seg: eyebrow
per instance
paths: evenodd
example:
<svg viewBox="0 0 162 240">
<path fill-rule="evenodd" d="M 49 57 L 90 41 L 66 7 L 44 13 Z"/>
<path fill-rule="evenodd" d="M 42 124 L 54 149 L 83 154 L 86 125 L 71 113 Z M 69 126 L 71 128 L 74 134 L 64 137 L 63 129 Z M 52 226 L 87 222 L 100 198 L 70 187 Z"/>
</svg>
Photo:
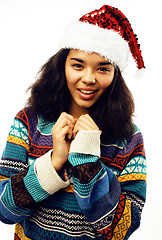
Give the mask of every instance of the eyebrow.
<svg viewBox="0 0 162 240">
<path fill-rule="evenodd" d="M 99 62 L 99 66 L 110 65 L 111 65 L 111 63 L 107 61 L 105 62 Z M 81 59 L 77 58 L 72 58 L 69 60 L 74 60 L 80 62 L 80 63 L 84 63 L 85 62 Z"/>
<path fill-rule="evenodd" d="M 107 65 L 111 65 L 111 63 L 109 62 L 100 62 L 99 65 L 102 66 Z"/>
<path fill-rule="evenodd" d="M 79 62 L 81 63 L 85 62 L 83 60 L 76 58 L 70 58 L 70 60 L 74 60 Z"/>
</svg>

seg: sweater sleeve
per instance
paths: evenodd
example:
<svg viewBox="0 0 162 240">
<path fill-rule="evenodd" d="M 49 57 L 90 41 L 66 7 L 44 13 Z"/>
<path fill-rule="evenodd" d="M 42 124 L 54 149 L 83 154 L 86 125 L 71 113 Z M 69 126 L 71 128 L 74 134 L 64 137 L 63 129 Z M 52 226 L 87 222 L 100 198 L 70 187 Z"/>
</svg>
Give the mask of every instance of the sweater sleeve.
<svg viewBox="0 0 162 240">
<path fill-rule="evenodd" d="M 25 111 L 21 111 L 21 116 L 23 115 L 20 121 L 19 117 L 20 113 L 16 116 L 12 125 L 8 136 L 7 143 L 1 158 L 0 165 L 0 220 L 5 223 L 11 224 L 19 222 L 31 214 L 35 210 L 37 203 L 43 200 L 58 191 L 59 189 L 67 187 L 69 184 L 69 180 L 65 181 L 62 180 L 53 167 L 51 161 L 51 151 L 38 158 L 31 164 L 28 158 L 28 154 L 30 150 L 30 140 L 28 124 L 27 115 L 26 117 Z"/>
<path fill-rule="evenodd" d="M 98 147 L 94 145 L 94 155 L 92 150 L 90 155 L 86 149 L 92 149 L 93 142 L 86 140 L 89 132 L 85 131 L 85 133 L 82 133 L 77 141 L 83 141 L 83 149 L 79 149 L 76 144 L 73 144 L 72 148 L 69 155 L 69 160 L 73 166 L 73 176 L 75 196 L 82 211 L 87 219 L 92 225 L 104 238 L 109 240 L 119 238 L 122 240 L 127 239 L 131 234 L 140 224 L 140 217 L 145 198 L 145 191 L 146 185 L 145 181 L 146 177 L 146 172 L 145 161 L 142 149 L 137 146 L 142 144 L 137 142 L 141 140 L 135 141 L 134 136 L 131 141 L 122 148 L 116 148 L 113 152 L 114 154 L 110 162 L 109 155 L 112 155 L 112 148 L 106 147 L 105 155 L 101 157 L 99 155 L 95 155 Z M 96 143 L 99 142 L 99 136 L 97 133 L 93 133 L 93 138 L 97 138 Z M 125 166 L 121 168 L 124 161 Z M 137 171 L 134 172 L 135 166 Z M 118 162 L 118 170 L 116 167 Z M 119 163 L 123 160 L 122 164 Z M 86 146 L 84 149 L 84 143 Z M 76 146 L 74 150 L 73 146 Z M 113 169 L 112 166 L 116 166 Z"/>
</svg>

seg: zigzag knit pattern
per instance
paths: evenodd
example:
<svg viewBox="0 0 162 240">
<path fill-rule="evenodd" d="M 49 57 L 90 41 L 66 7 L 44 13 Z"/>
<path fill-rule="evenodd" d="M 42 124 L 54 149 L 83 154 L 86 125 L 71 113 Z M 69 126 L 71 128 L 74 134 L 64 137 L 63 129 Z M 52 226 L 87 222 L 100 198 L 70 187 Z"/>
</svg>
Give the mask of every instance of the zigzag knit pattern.
<svg viewBox="0 0 162 240">
<path fill-rule="evenodd" d="M 35 161 L 50 151 L 53 147 L 51 129 L 54 123 L 47 122 L 43 118 L 32 113 L 30 108 L 26 108 L 19 112 L 14 119 L 0 163 L 0 220 L 5 223 L 10 224 L 16 224 L 15 231 L 15 240 L 59 240 L 63 239 L 70 240 L 76 239 L 80 240 L 97 239 L 97 240 L 106 239 L 126 240 L 140 225 L 141 214 L 144 204 L 146 196 L 146 164 L 143 140 L 141 133 L 136 127 L 133 135 L 129 138 L 117 143 L 101 143 L 101 158 L 92 155 L 77 153 L 71 153 L 66 164 L 59 174 L 61 179 L 69 178 L 70 184 L 67 188 L 62 188 L 51 195 L 44 189 L 35 169 Z"/>
</svg>

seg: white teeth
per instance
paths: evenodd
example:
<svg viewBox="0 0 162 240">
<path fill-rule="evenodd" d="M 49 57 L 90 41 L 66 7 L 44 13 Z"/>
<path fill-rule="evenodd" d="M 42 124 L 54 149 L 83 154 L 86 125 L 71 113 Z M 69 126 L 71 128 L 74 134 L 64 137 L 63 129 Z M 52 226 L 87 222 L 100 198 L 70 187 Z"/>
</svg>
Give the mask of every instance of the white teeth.
<svg viewBox="0 0 162 240">
<path fill-rule="evenodd" d="M 92 91 L 80 90 L 82 92 L 86 94 L 91 94 L 95 92 L 96 91 Z"/>
</svg>

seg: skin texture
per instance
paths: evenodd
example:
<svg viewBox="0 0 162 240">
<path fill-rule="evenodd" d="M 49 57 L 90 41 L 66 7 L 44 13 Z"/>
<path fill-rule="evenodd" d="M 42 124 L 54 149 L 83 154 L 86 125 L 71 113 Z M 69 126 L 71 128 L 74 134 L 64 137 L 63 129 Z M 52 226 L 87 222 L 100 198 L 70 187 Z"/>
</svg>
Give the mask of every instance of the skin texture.
<svg viewBox="0 0 162 240">
<path fill-rule="evenodd" d="M 62 112 L 56 123 L 52 128 L 53 146 L 52 163 L 56 171 L 59 171 L 67 160 L 68 158 L 70 143 L 71 140 L 75 138 L 76 134 L 81 130 L 96 130 L 100 131 L 98 127 L 89 114 L 89 108 L 97 101 L 107 88 L 112 82 L 114 77 L 114 69 L 113 65 L 109 63 L 110 62 L 96 53 L 88 54 L 82 51 L 72 49 L 69 53 L 65 65 L 65 73 L 69 90 L 71 94 L 71 102 L 70 113 Z"/>
</svg>

